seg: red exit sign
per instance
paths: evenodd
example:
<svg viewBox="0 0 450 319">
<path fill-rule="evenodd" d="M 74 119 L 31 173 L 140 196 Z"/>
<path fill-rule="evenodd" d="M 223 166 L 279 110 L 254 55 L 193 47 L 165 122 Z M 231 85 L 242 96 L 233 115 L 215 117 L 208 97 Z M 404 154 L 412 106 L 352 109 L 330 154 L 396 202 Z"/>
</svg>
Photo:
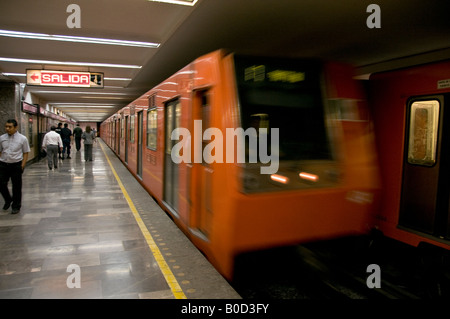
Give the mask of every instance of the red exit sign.
<svg viewBox="0 0 450 319">
<path fill-rule="evenodd" d="M 27 70 L 27 84 L 30 85 L 55 86 L 70 87 L 103 87 L 103 73 L 79 72 L 63 71 L 41 70 Z"/>
</svg>

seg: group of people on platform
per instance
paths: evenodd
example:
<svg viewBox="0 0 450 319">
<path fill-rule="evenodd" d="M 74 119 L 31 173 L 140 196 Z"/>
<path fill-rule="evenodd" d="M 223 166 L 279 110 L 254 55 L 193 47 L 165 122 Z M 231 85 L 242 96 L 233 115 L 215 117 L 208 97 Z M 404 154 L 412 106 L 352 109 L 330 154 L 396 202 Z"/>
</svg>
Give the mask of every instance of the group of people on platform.
<svg viewBox="0 0 450 319">
<path fill-rule="evenodd" d="M 42 148 L 46 151 L 47 155 L 48 166 L 50 170 L 58 167 L 58 158 L 63 160 L 66 158 L 71 159 L 70 155 L 71 147 L 74 139 L 75 141 L 77 151 L 80 151 L 81 147 L 81 140 L 84 139 L 84 157 L 85 161 L 92 161 L 92 149 L 96 136 L 96 132 L 90 126 L 86 126 L 86 130 L 83 132 L 78 123 L 72 132 L 68 127 L 67 123 L 64 124 L 64 128 L 62 128 L 62 123 L 59 123 L 57 127 L 51 125 L 51 130 L 44 137 L 42 144 Z"/>
</svg>

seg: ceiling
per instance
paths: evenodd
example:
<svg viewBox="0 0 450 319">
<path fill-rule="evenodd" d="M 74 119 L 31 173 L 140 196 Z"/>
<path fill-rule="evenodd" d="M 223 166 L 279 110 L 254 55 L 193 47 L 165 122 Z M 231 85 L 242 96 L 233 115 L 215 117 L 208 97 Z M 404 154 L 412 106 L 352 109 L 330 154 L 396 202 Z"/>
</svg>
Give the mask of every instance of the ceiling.
<svg viewBox="0 0 450 319">
<path fill-rule="evenodd" d="M 288 57 L 318 57 L 342 61 L 354 64 L 362 78 L 374 72 L 450 58 L 450 0 L 377 0 L 381 13 L 381 28 L 368 29 L 366 21 L 371 13 L 366 10 L 373 0 L 199 0 L 178 0 L 191 5 L 182 5 L 142 0 L 0 0 L 0 30 L 21 31 L 26 32 L 159 43 L 159 47 L 154 48 L 30 39 L 0 36 L 0 80 L 11 80 L 21 83 L 26 83 L 25 69 L 60 70 L 102 72 L 105 78 L 103 89 L 86 88 L 65 88 L 26 86 L 25 93 L 32 96 L 34 103 L 56 108 L 76 121 L 101 121 L 139 96 L 200 55 L 221 48 L 240 53 L 260 55 L 272 55 Z M 80 8 L 80 28 L 68 28 L 67 21 L 74 11 L 67 12 L 68 6 L 75 2 Z M 39 61 L 19 62 L 1 61 L 3 58 L 30 59 Z M 78 62 L 82 65 L 50 64 L 46 61 Z M 85 63 L 107 63 L 115 66 L 89 66 Z"/>
</svg>

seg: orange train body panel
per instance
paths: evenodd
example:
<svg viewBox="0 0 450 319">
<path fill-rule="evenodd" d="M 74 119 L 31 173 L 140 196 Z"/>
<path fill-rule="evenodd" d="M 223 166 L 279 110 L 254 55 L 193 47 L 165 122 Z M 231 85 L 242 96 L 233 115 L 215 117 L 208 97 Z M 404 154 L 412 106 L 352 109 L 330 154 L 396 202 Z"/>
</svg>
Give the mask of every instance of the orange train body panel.
<svg viewBox="0 0 450 319">
<path fill-rule="evenodd" d="M 239 57 L 220 50 L 200 57 L 102 123 L 102 137 L 147 190 L 172 217 L 176 223 L 227 279 L 232 279 L 235 256 L 253 250 L 349 235 L 366 233 L 373 227 L 373 216 L 380 190 L 377 162 L 371 122 L 362 90 L 352 78 L 352 68 L 342 64 L 332 63 L 301 63 L 291 67 L 289 62 L 259 58 Z M 285 182 L 280 184 L 272 174 L 261 174 L 261 168 L 270 164 L 238 162 L 239 146 L 226 141 L 226 129 L 249 128 L 256 121 L 258 128 L 266 127 L 272 135 L 274 126 L 280 130 L 280 158 L 277 173 Z M 206 150 L 213 139 L 201 139 L 195 132 L 204 134 L 208 128 L 216 128 L 223 133 L 223 148 L 234 147 L 223 150 L 223 164 L 216 160 L 209 164 L 204 157 L 199 162 L 195 157 L 199 150 Z M 147 116 L 155 106 L 157 111 L 156 148 L 148 148 L 148 141 L 151 124 Z M 183 148 L 177 155 L 191 158 L 190 162 L 174 163 L 171 151 L 182 144 Z M 173 140 L 168 137 L 175 128 L 187 129 L 192 135 Z M 291 116 L 282 112 L 299 112 L 298 121 L 286 128 L 282 125 Z M 299 155 L 292 151 L 292 145 L 310 150 Z M 134 142 L 125 141 L 125 128 L 134 135 Z M 137 114 L 142 111 L 143 118 L 141 134 L 138 127 Z M 307 142 L 308 138 L 318 141 L 322 139 L 327 146 Z M 227 154 L 233 150 L 234 161 L 226 162 Z M 137 157 L 140 137 L 143 159 Z M 142 165 L 142 174 L 138 175 L 139 161 Z M 305 105 L 305 109 L 296 110 L 299 104 Z M 287 140 L 298 132 L 302 133 L 291 140 Z M 133 131 L 131 126 L 130 120 L 136 121 Z M 214 143 L 218 142 L 220 136 L 214 135 Z M 303 139 L 306 144 L 294 144 Z M 304 93 L 297 95 L 296 87 Z M 216 148 L 211 156 L 219 154 Z"/>
</svg>

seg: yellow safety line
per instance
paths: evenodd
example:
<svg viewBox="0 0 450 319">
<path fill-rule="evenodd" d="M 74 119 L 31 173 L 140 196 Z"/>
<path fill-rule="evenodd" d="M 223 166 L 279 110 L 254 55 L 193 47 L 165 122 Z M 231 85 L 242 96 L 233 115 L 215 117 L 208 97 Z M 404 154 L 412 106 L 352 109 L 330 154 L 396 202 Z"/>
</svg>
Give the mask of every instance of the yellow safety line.
<svg viewBox="0 0 450 319">
<path fill-rule="evenodd" d="M 187 299 L 187 298 L 169 267 L 150 233 L 145 225 L 134 204 L 128 194 L 128 193 L 123 185 L 101 143 L 99 143 L 105 156 L 120 187 L 126 199 L 136 221 L 139 227 L 147 242 L 147 243 L 163 274 L 165 279 L 169 286 L 173 294 L 176 299 Z"/>
</svg>

